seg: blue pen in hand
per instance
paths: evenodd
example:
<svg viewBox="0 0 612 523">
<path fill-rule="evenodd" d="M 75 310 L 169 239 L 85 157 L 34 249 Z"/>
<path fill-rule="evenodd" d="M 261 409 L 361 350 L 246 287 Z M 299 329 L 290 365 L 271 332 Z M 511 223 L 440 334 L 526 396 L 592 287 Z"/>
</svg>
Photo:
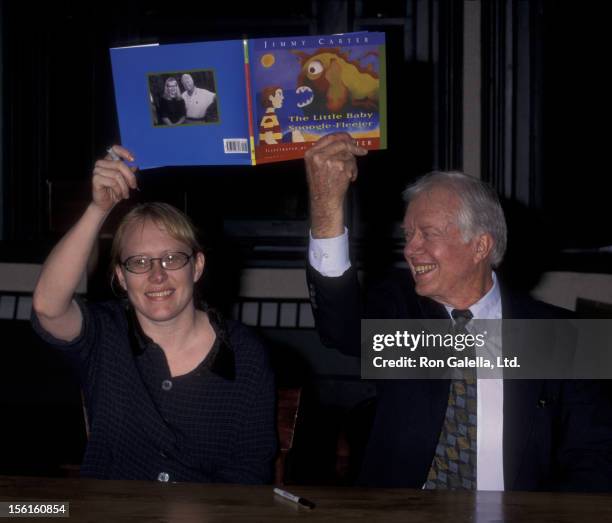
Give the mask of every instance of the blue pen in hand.
<svg viewBox="0 0 612 523">
<path fill-rule="evenodd" d="M 110 147 L 106 149 L 107 153 L 110 155 L 112 160 L 115 161 L 120 161 L 121 159 L 113 149 L 114 148 Z"/>
<path fill-rule="evenodd" d="M 112 147 L 108 147 L 106 150 L 106 151 L 109 155 L 113 161 L 120 161 L 122 160 L 119 156 L 113 149 Z M 140 189 L 137 185 L 136 190 L 139 191 L 140 191 Z"/>
</svg>

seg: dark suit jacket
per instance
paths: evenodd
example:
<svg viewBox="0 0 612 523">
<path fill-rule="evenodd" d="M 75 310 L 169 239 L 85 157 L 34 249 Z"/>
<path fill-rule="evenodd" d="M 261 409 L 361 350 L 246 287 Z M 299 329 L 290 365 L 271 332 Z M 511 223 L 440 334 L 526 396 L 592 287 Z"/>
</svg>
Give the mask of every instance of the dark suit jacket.
<svg viewBox="0 0 612 523">
<path fill-rule="evenodd" d="M 503 433 L 504 480 L 506 490 L 612 490 L 612 410 L 609 383 L 596 381 L 528 380 L 504 380 Z M 445 415 L 449 390 L 449 380 L 381 380 L 377 381 L 377 409 L 359 482 L 368 486 L 422 488 L 431 465 Z M 353 267 L 340 278 L 325 278 L 310 267 L 307 272 L 312 305 L 317 328 L 324 344 L 354 356 L 360 356 L 360 318 L 448 318 L 445 308 L 431 299 L 416 296 L 410 271 L 397 271 L 370 292 L 364 301 Z M 548 319 L 568 316 L 569 311 L 536 301 L 525 295 L 512 293 L 500 283 L 503 319 Z"/>
</svg>

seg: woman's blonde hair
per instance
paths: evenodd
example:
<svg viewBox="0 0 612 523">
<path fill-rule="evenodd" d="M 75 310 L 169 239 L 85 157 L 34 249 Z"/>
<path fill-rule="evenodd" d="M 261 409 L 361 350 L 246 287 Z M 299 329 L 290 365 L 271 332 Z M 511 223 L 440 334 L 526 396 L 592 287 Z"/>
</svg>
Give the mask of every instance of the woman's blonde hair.
<svg viewBox="0 0 612 523">
<path fill-rule="evenodd" d="M 170 237 L 189 246 L 192 252 L 187 254 L 194 254 L 204 251 L 198 239 L 198 232 L 191 220 L 182 212 L 171 205 L 160 202 L 150 202 L 136 206 L 123 217 L 114 236 L 111 250 L 110 269 L 113 274 L 116 267 L 121 264 L 121 252 L 125 236 L 129 227 L 135 224 L 143 224 L 150 219 L 155 224 L 166 231 Z"/>
</svg>

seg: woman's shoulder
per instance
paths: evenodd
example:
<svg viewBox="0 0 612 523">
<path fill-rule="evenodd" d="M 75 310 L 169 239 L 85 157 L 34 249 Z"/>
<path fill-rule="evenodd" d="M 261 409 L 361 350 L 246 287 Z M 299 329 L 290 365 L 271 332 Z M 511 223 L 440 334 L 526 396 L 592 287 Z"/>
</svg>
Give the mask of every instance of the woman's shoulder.
<svg viewBox="0 0 612 523">
<path fill-rule="evenodd" d="M 231 340 L 241 341 L 246 343 L 250 343 L 263 345 L 263 341 L 253 328 L 248 326 L 241 322 L 233 319 L 225 319 L 225 328 Z"/>
<path fill-rule="evenodd" d="M 233 353 L 236 377 L 239 382 L 245 383 L 249 383 L 256 387 L 260 387 L 262 382 L 269 383 L 273 383 L 273 378 L 272 365 L 269 348 L 266 343 L 254 329 L 238 321 L 231 319 L 226 319 L 226 329 L 228 345 Z"/>
<path fill-rule="evenodd" d="M 237 361 L 254 360 L 264 361 L 267 363 L 269 358 L 267 346 L 263 339 L 251 328 L 239 321 L 225 317 L 214 311 L 208 311 L 211 321 L 217 326 L 218 333 L 224 340 L 235 354 Z"/>
</svg>

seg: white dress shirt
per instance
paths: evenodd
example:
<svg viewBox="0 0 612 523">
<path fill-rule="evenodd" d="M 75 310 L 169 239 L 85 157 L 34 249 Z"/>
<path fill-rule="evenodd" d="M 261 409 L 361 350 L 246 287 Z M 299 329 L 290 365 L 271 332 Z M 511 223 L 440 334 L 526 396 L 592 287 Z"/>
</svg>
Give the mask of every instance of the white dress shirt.
<svg viewBox="0 0 612 523">
<path fill-rule="evenodd" d="M 504 491 L 503 459 L 503 379 L 477 379 L 477 490 L 487 490 Z M 309 249 L 309 264 L 322 275 L 328 277 L 339 277 L 351 267 L 348 250 L 348 232 L 346 227 L 344 233 L 338 237 L 326 239 L 315 239 L 310 236 Z M 479 301 L 470 307 L 474 320 L 500 320 L 502 316 L 501 297 L 496 275 L 492 272 L 493 286 Z M 501 327 L 495 335 L 487 336 L 488 345 L 492 343 L 494 352 L 501 354 Z M 453 307 L 444 305 L 449 314 Z"/>
</svg>

